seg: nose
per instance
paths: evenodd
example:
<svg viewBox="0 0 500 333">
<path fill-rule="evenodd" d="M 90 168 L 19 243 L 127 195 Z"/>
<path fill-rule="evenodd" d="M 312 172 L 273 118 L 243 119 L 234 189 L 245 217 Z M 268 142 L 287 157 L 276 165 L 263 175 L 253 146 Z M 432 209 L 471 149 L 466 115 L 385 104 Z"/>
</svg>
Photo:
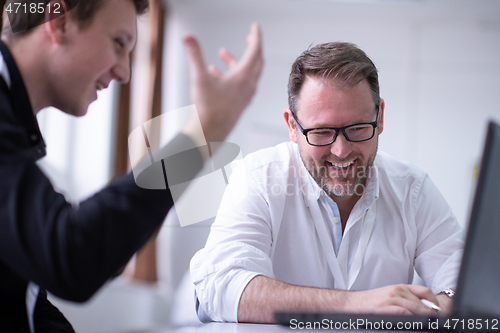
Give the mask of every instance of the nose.
<svg viewBox="0 0 500 333">
<path fill-rule="evenodd" d="M 130 79 L 130 74 L 131 70 L 130 66 L 130 57 L 128 54 L 120 57 L 115 65 L 112 70 L 114 78 L 119 82 L 123 84 L 128 83 Z"/>
<path fill-rule="evenodd" d="M 332 143 L 330 149 L 332 154 L 338 157 L 339 158 L 346 158 L 352 151 L 352 142 L 348 141 L 343 134 L 341 130 L 340 132 L 337 136 L 336 140 Z"/>
</svg>

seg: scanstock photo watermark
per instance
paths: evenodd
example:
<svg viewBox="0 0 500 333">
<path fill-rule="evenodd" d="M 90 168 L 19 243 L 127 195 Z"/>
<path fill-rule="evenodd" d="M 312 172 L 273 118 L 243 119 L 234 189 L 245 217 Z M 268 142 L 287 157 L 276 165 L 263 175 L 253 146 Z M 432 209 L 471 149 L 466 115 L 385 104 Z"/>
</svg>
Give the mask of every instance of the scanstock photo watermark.
<svg viewBox="0 0 500 333">
<path fill-rule="evenodd" d="M 295 330 L 400 330 L 423 331 L 490 331 L 499 331 L 499 319 L 492 318 L 486 319 L 480 319 L 464 318 L 460 319 L 446 318 L 439 318 L 417 319 L 413 320 L 408 315 L 408 320 L 402 321 L 396 321 L 378 320 L 363 318 L 340 320 L 325 319 L 318 321 L 301 321 L 297 319 L 291 319 L 289 325 L 290 329 Z"/>
<path fill-rule="evenodd" d="M 131 161 L 133 174 L 137 185 L 142 188 L 156 190 L 169 189 L 173 199 L 176 212 L 181 227 L 195 224 L 215 217 L 232 171 L 231 162 L 242 158 L 241 151 L 238 145 L 228 142 L 203 142 L 197 145 L 193 142 L 187 141 L 177 145 L 173 150 L 165 150 L 165 140 L 161 138 L 161 127 L 166 128 L 166 124 L 172 124 L 181 119 L 191 119 L 197 137 L 205 138 L 195 105 L 185 107 L 170 111 L 154 118 L 144 123 L 132 131 L 129 136 L 129 154 Z M 210 161 L 203 164 L 200 159 L 201 151 L 210 156 Z M 246 196 L 243 192 L 241 200 Z"/>
<path fill-rule="evenodd" d="M 378 168 L 375 166 L 359 166 L 348 172 L 334 173 L 329 172 L 328 168 L 323 166 L 315 170 L 316 175 L 310 174 L 304 165 L 290 165 L 285 170 L 281 169 L 276 169 L 275 173 L 266 173 L 267 179 L 279 179 L 284 177 L 291 178 L 299 178 L 305 180 L 311 176 L 319 186 L 311 186 L 311 182 L 307 181 L 303 181 L 298 184 L 294 184 L 291 182 L 285 182 L 286 186 L 281 182 L 266 181 L 266 193 L 270 196 L 294 196 L 300 194 L 308 198 L 320 194 L 324 195 L 337 194 L 354 195 L 362 196 L 365 192 L 367 184 L 365 180 L 370 178 L 378 173 Z"/>
</svg>

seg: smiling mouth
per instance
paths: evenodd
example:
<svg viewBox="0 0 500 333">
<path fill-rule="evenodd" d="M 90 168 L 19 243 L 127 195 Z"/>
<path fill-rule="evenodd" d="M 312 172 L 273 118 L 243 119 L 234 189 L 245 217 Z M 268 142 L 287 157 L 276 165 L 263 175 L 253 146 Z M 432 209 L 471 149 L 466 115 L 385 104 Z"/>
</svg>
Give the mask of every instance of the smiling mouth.
<svg viewBox="0 0 500 333">
<path fill-rule="evenodd" d="M 353 175 L 354 177 L 354 168 L 356 164 L 357 159 L 353 159 L 353 160 L 347 162 L 339 163 L 334 162 L 326 161 L 326 165 L 328 168 L 328 173 L 330 177 L 339 178 L 337 177 L 345 178 L 349 176 L 349 175 Z"/>
<path fill-rule="evenodd" d="M 327 161 L 327 164 L 335 169 L 344 170 L 342 169 L 347 169 L 352 166 L 355 162 L 355 160 L 353 160 L 348 162 L 342 163 L 336 163 Z"/>
</svg>

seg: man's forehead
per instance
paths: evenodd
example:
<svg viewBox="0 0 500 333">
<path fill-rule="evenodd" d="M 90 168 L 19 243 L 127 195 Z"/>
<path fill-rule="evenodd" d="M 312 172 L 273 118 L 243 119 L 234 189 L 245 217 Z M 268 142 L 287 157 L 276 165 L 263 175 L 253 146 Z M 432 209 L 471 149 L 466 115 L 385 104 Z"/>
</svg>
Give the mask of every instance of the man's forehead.
<svg viewBox="0 0 500 333">
<path fill-rule="evenodd" d="M 303 86 L 307 83 L 318 86 L 325 86 L 331 89 L 340 90 L 345 90 L 354 87 L 363 82 L 369 82 L 361 76 L 351 78 L 347 79 L 335 76 L 315 75 L 306 75 Z"/>
<path fill-rule="evenodd" d="M 326 96 L 330 101 L 336 95 L 340 96 L 344 92 L 355 87 L 358 95 L 359 93 L 360 99 L 364 95 L 371 95 L 371 90 L 367 80 L 363 79 L 354 83 L 348 83 L 342 80 L 322 77 L 323 76 L 306 76 L 303 84 L 300 90 L 297 102 L 297 109 L 300 109 L 300 100 L 308 100 L 310 104 L 311 102 L 314 103 L 316 99 Z"/>
<path fill-rule="evenodd" d="M 370 86 L 367 80 L 363 79 L 353 86 L 345 84 L 342 80 L 338 80 L 316 76 L 307 76 L 301 88 L 299 97 L 296 101 L 296 113 L 302 115 L 302 117 L 307 116 L 301 111 L 305 106 L 308 117 L 316 118 L 325 112 L 329 113 L 333 110 L 339 111 L 344 110 L 357 110 L 361 112 L 359 115 L 367 113 L 362 118 L 370 116 L 371 112 L 375 110 L 375 105 Z"/>
<path fill-rule="evenodd" d="M 105 28 L 111 28 L 116 30 L 116 32 L 121 32 L 127 35 L 127 41 L 132 41 L 136 34 L 137 20 L 137 13 L 132 1 L 130 0 L 104 0 L 104 3 L 101 4 L 94 14 L 92 20 L 92 25 L 99 25 Z"/>
</svg>

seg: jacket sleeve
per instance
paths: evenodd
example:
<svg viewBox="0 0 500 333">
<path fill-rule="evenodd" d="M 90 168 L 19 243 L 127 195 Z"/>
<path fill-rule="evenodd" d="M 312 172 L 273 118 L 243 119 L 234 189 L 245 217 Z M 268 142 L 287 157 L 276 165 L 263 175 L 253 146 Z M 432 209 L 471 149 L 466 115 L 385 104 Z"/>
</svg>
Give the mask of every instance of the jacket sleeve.
<svg viewBox="0 0 500 333">
<path fill-rule="evenodd" d="M 21 278 L 35 283 L 62 298 L 74 301 L 85 301 L 139 249 L 162 223 L 168 211 L 174 204 L 169 190 L 151 190 L 138 188 L 131 173 L 119 178 L 106 188 L 83 202 L 76 209 L 67 203 L 62 195 L 56 192 L 49 181 L 37 166 L 28 150 L 23 149 L 23 133 L 16 126 L 3 122 L 0 134 L 0 260 Z M 168 146 L 182 140 L 192 143 L 188 136 L 178 135 Z M 203 164 L 200 154 L 198 159 L 200 171 Z"/>
</svg>

